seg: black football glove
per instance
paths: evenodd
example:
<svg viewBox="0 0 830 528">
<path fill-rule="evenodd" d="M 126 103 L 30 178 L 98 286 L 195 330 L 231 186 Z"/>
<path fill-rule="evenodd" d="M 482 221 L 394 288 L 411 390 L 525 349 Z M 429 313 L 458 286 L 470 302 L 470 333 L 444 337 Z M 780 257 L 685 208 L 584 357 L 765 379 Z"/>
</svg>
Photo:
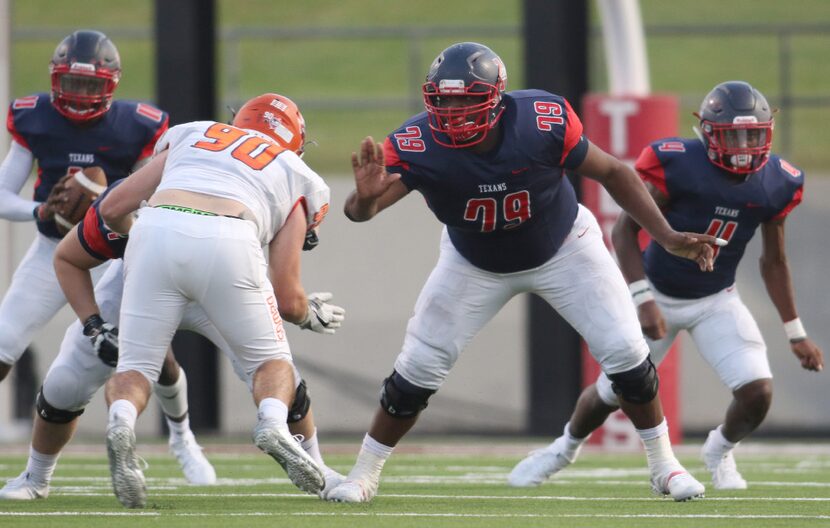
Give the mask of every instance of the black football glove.
<svg viewBox="0 0 830 528">
<path fill-rule="evenodd" d="M 84 323 L 83 332 L 85 336 L 89 337 L 95 352 L 103 363 L 111 367 L 116 367 L 119 353 L 118 344 L 118 328 L 111 324 L 104 322 L 102 318 L 97 314 L 93 314 Z"/>
</svg>

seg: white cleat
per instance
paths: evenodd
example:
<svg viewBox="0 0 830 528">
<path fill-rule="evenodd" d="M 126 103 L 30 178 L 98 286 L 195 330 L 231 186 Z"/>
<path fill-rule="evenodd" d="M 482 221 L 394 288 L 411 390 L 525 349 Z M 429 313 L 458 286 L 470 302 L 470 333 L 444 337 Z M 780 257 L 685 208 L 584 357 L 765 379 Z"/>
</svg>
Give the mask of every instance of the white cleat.
<svg viewBox="0 0 830 528">
<path fill-rule="evenodd" d="M 217 479 L 215 469 L 204 455 L 201 446 L 198 445 L 192 432 L 188 431 L 182 435 L 171 435 L 169 443 L 170 452 L 175 456 L 179 463 L 185 477 L 189 484 L 196 485 L 211 485 L 215 484 Z"/>
<path fill-rule="evenodd" d="M 139 458 L 135 455 L 135 436 L 133 431 L 129 426 L 117 423 L 108 427 L 106 438 L 107 448 L 113 487 L 116 496 L 123 505 L 129 508 L 140 508 L 146 505 L 147 493 L 145 481 Z"/>
<path fill-rule="evenodd" d="M 538 486 L 554 474 L 560 471 L 575 461 L 581 449 L 580 445 L 569 459 L 563 451 L 564 438 L 559 438 L 551 445 L 545 448 L 533 451 L 516 465 L 508 476 L 508 482 L 510 486 L 519 487 L 533 487 Z"/>
<path fill-rule="evenodd" d="M 348 503 L 364 503 L 369 502 L 373 499 L 377 492 L 378 486 L 377 480 L 371 481 L 368 479 L 351 479 L 347 478 L 346 480 L 326 494 L 326 499 L 330 501 Z"/>
<path fill-rule="evenodd" d="M 702 458 L 706 467 L 712 473 L 712 482 L 715 489 L 724 490 L 740 490 L 747 489 L 748 486 L 746 481 L 737 469 L 735 460 L 731 450 L 721 456 L 712 452 L 710 440 L 714 431 L 712 431 L 703 446 L 701 458 Z"/>
<path fill-rule="evenodd" d="M 323 489 L 318 494 L 321 499 L 327 499 L 328 493 L 346 480 L 346 476 L 341 474 L 327 466 L 323 465 L 322 469 L 324 476 L 325 484 Z"/>
<path fill-rule="evenodd" d="M 285 471 L 293 484 L 303 491 L 315 494 L 319 494 L 325 486 L 325 479 L 323 473 L 316 463 L 302 448 L 300 444 L 290 433 L 285 423 L 279 424 L 275 421 L 259 421 L 254 431 L 253 439 L 256 446 L 276 460 Z"/>
<path fill-rule="evenodd" d="M 687 501 L 696 498 L 703 498 L 705 491 L 705 487 L 683 468 L 679 467 L 676 469 L 665 473 L 657 477 L 652 477 L 652 488 L 655 493 L 665 495 L 669 495 L 676 501 Z"/>
<path fill-rule="evenodd" d="M 48 497 L 49 489 L 49 485 L 36 485 L 29 477 L 29 473 L 25 471 L 17 477 L 8 481 L 4 487 L 0 490 L 0 500 L 27 500 L 44 499 Z"/>
</svg>

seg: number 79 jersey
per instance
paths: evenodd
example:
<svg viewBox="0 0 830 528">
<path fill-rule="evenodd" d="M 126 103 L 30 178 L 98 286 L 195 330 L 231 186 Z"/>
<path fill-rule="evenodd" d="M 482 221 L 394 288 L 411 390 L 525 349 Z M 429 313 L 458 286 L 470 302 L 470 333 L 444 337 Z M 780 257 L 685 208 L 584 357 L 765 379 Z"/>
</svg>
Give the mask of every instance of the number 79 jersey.
<svg viewBox="0 0 830 528">
<path fill-rule="evenodd" d="M 539 90 L 524 90 L 505 93 L 504 98 L 505 109 L 500 119 L 501 138 L 498 145 L 487 153 L 476 153 L 467 148 L 446 148 L 434 141 L 425 113 L 414 116 L 385 140 L 384 147 L 387 169 L 391 173 L 400 173 L 402 182 L 411 190 L 415 189 L 422 193 L 431 211 L 445 225 L 453 245 L 466 259 L 479 268 L 496 273 L 509 273 L 535 268 L 547 262 L 556 252 L 573 226 L 578 207 L 574 190 L 563 170 L 579 166 L 585 158 L 588 142 L 582 137 L 582 123 L 564 98 Z"/>
<path fill-rule="evenodd" d="M 292 151 L 284 149 L 262 133 L 212 121 L 199 121 L 171 127 L 159 140 L 156 146 L 156 153 L 170 149 L 158 190 L 179 189 L 234 200 L 243 204 L 253 213 L 259 240 L 262 245 L 267 245 L 281 228 L 292 211 L 299 203 L 304 209 L 309 229 L 318 225 L 328 211 L 330 191 L 323 179 L 311 169 Z"/>
</svg>

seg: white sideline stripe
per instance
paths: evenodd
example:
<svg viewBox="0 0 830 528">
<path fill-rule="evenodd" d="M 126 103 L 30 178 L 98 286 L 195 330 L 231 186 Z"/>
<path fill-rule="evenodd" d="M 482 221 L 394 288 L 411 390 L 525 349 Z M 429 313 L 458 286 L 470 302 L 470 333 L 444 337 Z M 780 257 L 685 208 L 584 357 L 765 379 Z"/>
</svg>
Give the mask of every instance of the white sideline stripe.
<svg viewBox="0 0 830 528">
<path fill-rule="evenodd" d="M 536 501 L 558 501 L 589 502 L 603 501 L 614 502 L 652 502 L 665 499 L 656 495 L 648 497 L 590 497 L 568 496 L 495 496 L 461 495 L 417 494 L 399 494 L 385 493 L 378 496 L 386 498 L 463 500 L 474 500 L 478 501 L 489 500 L 500 501 L 504 500 L 511 501 L 521 500 Z M 220 496 L 224 498 L 244 497 L 273 498 L 289 498 L 319 501 L 318 497 L 312 495 L 295 493 L 154 493 L 159 497 L 176 497 L 207 498 Z M 702 501 L 709 502 L 830 502 L 830 497 L 707 497 Z M 63 492 L 59 489 L 51 491 L 54 496 L 111 496 L 112 492 L 101 491 L 77 492 L 73 491 Z M 152 495 L 154 490 L 149 490 Z"/>
<path fill-rule="evenodd" d="M 501 518 L 505 519 L 518 518 L 598 518 L 621 519 L 635 518 L 640 519 L 799 519 L 821 520 L 830 519 L 830 515 L 763 515 L 741 514 L 737 515 L 721 514 L 556 514 L 486 514 L 464 513 L 378 512 L 292 512 L 288 513 L 264 512 L 169 513 L 143 512 L 76 512 L 0 512 L 0 517 L 58 517 L 62 516 L 85 517 L 109 516 L 174 517 L 347 517 L 414 517 L 437 518 Z"/>
<path fill-rule="evenodd" d="M 0 517 L 41 517 L 45 516 L 49 517 L 54 516 L 106 516 L 116 516 L 120 517 L 127 516 L 141 516 L 146 517 L 155 516 L 159 516 L 162 514 L 155 512 L 88 512 L 69 511 L 65 512 L 0 512 Z"/>
</svg>

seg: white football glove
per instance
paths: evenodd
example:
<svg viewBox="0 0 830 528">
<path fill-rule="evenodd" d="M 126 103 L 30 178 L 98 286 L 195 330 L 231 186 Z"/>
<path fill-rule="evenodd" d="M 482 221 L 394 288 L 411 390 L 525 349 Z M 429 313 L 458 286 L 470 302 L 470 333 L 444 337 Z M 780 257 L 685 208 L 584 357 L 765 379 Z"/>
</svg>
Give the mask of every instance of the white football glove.
<svg viewBox="0 0 830 528">
<path fill-rule="evenodd" d="M 298 323 L 298 326 L 303 329 L 308 329 L 319 333 L 330 334 L 334 334 L 336 329 L 340 327 L 344 318 L 345 311 L 342 307 L 326 302 L 332 299 L 333 294 L 329 292 L 316 292 L 308 295 L 308 309 L 307 314 L 304 320 Z"/>
</svg>

